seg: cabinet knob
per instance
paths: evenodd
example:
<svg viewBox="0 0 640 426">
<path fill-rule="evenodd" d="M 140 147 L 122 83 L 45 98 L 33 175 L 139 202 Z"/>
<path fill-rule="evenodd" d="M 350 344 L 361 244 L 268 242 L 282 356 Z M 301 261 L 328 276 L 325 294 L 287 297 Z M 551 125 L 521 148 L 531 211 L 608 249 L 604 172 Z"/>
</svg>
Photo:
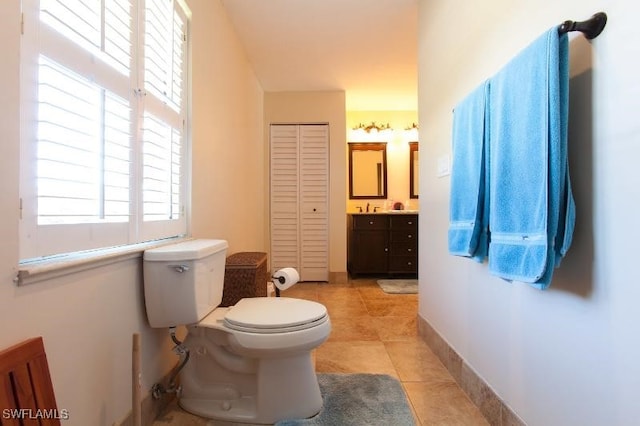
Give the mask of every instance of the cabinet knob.
<svg viewBox="0 0 640 426">
<path fill-rule="evenodd" d="M 412 265 L 412 262 L 407 262 L 407 265 L 410 266 Z"/>
<path fill-rule="evenodd" d="M 369 224 L 372 225 L 375 223 L 372 221 L 370 221 Z"/>
<path fill-rule="evenodd" d="M 408 234 L 408 236 L 407 236 L 409 239 L 412 238 L 412 234 Z"/>
<path fill-rule="evenodd" d="M 414 223 L 412 221 L 408 221 L 408 225 L 412 225 Z"/>
<path fill-rule="evenodd" d="M 412 249 L 410 248 L 407 249 L 408 252 L 412 252 Z"/>
<path fill-rule="evenodd" d="M 389 249 L 385 247 L 384 251 L 387 252 L 389 251 Z"/>
</svg>

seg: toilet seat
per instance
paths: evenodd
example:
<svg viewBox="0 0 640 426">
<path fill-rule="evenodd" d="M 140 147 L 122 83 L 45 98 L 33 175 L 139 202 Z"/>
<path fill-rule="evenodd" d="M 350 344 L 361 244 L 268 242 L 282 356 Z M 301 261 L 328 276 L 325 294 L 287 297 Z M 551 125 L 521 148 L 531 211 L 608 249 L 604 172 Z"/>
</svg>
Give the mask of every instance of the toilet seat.
<svg viewBox="0 0 640 426">
<path fill-rule="evenodd" d="M 278 333 L 284 333 L 312 328 L 327 321 L 328 317 L 326 307 L 319 303 L 307 300 L 281 297 L 259 297 L 242 299 L 228 310 L 224 316 L 224 325 L 231 329 L 244 332 L 263 334 Z"/>
</svg>

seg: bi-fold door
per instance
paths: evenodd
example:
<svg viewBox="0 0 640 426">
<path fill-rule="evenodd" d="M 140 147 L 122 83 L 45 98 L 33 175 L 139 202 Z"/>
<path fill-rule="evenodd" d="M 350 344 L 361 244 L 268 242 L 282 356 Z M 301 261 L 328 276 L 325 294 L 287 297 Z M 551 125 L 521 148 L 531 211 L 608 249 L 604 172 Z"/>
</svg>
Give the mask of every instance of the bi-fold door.
<svg viewBox="0 0 640 426">
<path fill-rule="evenodd" d="M 271 267 L 273 271 L 286 267 L 295 267 L 300 273 L 301 281 L 328 281 L 329 270 L 328 261 L 328 247 L 329 235 L 328 216 L 329 194 L 329 126 L 325 124 L 273 124 L 270 128 L 270 195 Z"/>
</svg>

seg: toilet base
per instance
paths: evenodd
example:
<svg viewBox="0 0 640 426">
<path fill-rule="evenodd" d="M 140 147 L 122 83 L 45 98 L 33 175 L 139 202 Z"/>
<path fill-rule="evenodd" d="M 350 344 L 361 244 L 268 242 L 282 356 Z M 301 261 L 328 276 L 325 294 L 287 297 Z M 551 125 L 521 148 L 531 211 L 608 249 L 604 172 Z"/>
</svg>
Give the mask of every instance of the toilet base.
<svg viewBox="0 0 640 426">
<path fill-rule="evenodd" d="M 208 396 L 200 395 L 185 388 L 179 400 L 179 405 L 188 412 L 208 418 L 242 423 L 271 424 L 284 419 L 305 418 L 312 417 L 320 411 L 323 403 L 310 352 L 306 352 L 280 359 L 260 359 L 254 378 L 255 386 L 250 390 L 245 386 L 237 386 L 230 382 L 217 384 L 201 382 L 200 386 L 206 387 Z M 250 375 L 238 373 L 246 381 Z M 186 381 L 198 380 L 198 377 L 188 377 Z M 185 374 L 196 373 L 198 369 L 184 372 Z M 214 387 L 220 388 L 214 391 Z"/>
</svg>

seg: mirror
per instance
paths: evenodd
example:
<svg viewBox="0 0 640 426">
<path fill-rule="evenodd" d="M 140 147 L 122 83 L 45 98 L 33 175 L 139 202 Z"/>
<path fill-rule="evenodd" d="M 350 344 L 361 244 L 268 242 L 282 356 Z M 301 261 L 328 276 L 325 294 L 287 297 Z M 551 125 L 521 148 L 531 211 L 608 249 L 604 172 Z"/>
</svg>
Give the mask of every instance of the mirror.
<svg viewBox="0 0 640 426">
<path fill-rule="evenodd" d="M 410 174 L 409 178 L 410 186 L 410 198 L 415 199 L 419 198 L 419 155 L 418 142 L 410 142 L 409 145 L 410 156 L 409 157 L 409 170 Z"/>
<path fill-rule="evenodd" d="M 349 199 L 387 199 L 387 172 L 386 149 L 386 143 L 381 142 L 377 143 L 349 143 Z"/>
</svg>

